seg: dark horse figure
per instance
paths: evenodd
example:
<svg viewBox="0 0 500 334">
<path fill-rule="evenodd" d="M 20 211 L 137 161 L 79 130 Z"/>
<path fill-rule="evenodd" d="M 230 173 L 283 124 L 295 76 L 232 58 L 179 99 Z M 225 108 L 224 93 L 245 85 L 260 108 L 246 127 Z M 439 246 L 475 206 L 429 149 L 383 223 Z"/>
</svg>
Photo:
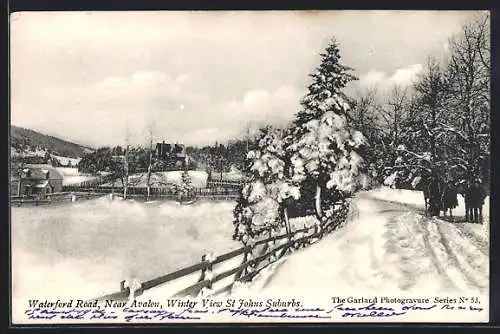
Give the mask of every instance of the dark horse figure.
<svg viewBox="0 0 500 334">
<path fill-rule="evenodd" d="M 438 216 L 442 210 L 442 201 L 443 183 L 435 177 L 430 178 L 424 189 L 424 198 L 426 198 L 427 205 L 426 206 L 426 213 L 430 216 Z"/>
<path fill-rule="evenodd" d="M 458 190 L 452 185 L 445 183 L 444 182 L 442 186 L 441 203 L 441 209 L 443 212 L 443 216 L 447 217 L 446 216 L 448 209 L 451 217 L 453 217 L 453 209 L 457 207 L 458 205 Z"/>
<path fill-rule="evenodd" d="M 454 216 L 452 210 L 458 206 L 458 193 L 457 189 L 453 186 L 445 182 L 440 180 L 436 177 L 430 179 L 423 187 L 426 214 L 433 216 L 439 216 L 442 210 L 445 217 L 450 209 L 450 217 Z"/>
</svg>

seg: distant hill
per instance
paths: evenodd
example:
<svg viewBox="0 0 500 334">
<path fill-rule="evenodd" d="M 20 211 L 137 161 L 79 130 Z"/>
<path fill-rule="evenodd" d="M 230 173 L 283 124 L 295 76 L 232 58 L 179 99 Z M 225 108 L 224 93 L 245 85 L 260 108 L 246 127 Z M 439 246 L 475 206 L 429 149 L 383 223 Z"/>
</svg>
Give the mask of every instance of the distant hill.
<svg viewBox="0 0 500 334">
<path fill-rule="evenodd" d="M 26 153 L 42 152 L 47 151 L 55 155 L 71 158 L 77 158 L 81 157 L 86 153 L 93 151 L 93 149 L 67 141 L 61 139 L 56 137 L 43 134 L 36 131 L 11 125 L 11 149 L 21 154 Z"/>
</svg>

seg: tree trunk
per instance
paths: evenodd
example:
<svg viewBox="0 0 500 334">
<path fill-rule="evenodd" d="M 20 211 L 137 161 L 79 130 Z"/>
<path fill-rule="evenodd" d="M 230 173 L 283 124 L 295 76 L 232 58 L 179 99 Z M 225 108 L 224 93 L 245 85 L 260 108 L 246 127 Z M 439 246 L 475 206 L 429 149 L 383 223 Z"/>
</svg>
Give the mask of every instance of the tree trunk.
<svg viewBox="0 0 500 334">
<path fill-rule="evenodd" d="M 152 153 L 150 149 L 149 162 L 148 168 L 147 181 L 147 199 L 149 202 L 150 196 L 151 187 L 150 184 L 152 168 Z"/>
<path fill-rule="evenodd" d="M 323 214 L 321 204 L 322 204 L 321 193 L 321 187 L 319 183 L 319 181 L 316 186 L 315 203 L 315 211 L 317 219 L 321 221 Z"/>
<path fill-rule="evenodd" d="M 287 234 L 291 233 L 291 229 L 288 216 L 288 212 L 287 207 L 284 207 L 283 212 L 283 217 L 285 222 L 286 232 Z"/>
<path fill-rule="evenodd" d="M 124 184 L 124 200 L 128 199 L 127 198 L 128 186 L 128 177 L 129 173 L 128 166 L 128 152 L 129 148 L 128 145 L 127 145 L 125 153 L 124 166 L 125 177 Z"/>
<path fill-rule="evenodd" d="M 147 184 L 147 201 L 151 200 L 150 199 L 150 193 L 151 189 L 150 184 L 151 171 L 151 167 L 150 165 L 148 169 Z"/>
</svg>

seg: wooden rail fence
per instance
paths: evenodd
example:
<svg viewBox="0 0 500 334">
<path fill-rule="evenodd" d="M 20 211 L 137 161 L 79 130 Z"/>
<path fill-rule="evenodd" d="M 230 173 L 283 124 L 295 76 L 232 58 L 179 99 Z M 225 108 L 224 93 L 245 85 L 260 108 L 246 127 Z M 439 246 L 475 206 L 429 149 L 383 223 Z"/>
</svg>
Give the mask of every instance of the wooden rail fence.
<svg viewBox="0 0 500 334">
<path fill-rule="evenodd" d="M 46 195 L 44 198 L 30 197 L 16 196 L 12 196 L 11 201 L 11 205 L 15 206 L 32 205 L 44 205 L 48 204 L 57 203 L 72 202 L 78 199 L 90 199 L 100 197 L 106 195 L 105 193 L 91 192 L 60 192 Z"/>
<path fill-rule="evenodd" d="M 193 188 L 187 197 L 220 199 L 237 199 L 241 191 L 238 189 L 203 188 Z M 82 187 L 66 186 L 62 188 L 66 192 L 85 192 L 109 194 L 113 193 L 119 195 L 123 193 L 123 187 L 117 187 L 99 186 L 86 188 Z M 174 188 L 164 187 L 152 187 L 150 190 L 150 199 L 177 199 L 177 192 Z M 127 190 L 127 196 L 131 198 L 142 198 L 147 196 L 147 187 L 129 187 Z"/>
<path fill-rule="evenodd" d="M 317 225 L 301 228 L 290 233 L 271 237 L 257 241 L 252 245 L 247 245 L 238 249 L 228 252 L 211 259 L 203 254 L 201 262 L 197 263 L 162 276 L 145 281 L 139 284 L 136 289 L 132 289 L 126 286 L 125 281 L 120 282 L 120 291 L 102 296 L 94 299 L 102 301 L 106 300 L 123 301 L 128 300 L 131 296 L 135 297 L 139 296 L 145 291 L 157 287 L 200 271 L 200 279 L 189 286 L 175 293 L 170 297 L 197 296 L 203 288 L 207 288 L 211 289 L 214 295 L 230 291 L 233 286 L 236 282 L 246 282 L 250 281 L 262 270 L 275 261 L 287 254 L 315 242 L 331 231 L 338 227 L 338 223 L 332 222 L 320 229 Z M 236 257 L 243 254 L 243 261 L 236 267 L 217 273 L 212 273 L 213 267 Z M 269 244 L 270 242 L 276 247 L 269 247 L 256 257 L 250 258 L 249 256 L 255 247 L 261 245 Z M 213 284 L 231 276 L 234 275 L 232 282 L 213 291 Z M 287 239 L 284 243 L 276 244 L 276 241 Z M 344 217 L 338 218 L 345 220 L 345 210 Z"/>
</svg>

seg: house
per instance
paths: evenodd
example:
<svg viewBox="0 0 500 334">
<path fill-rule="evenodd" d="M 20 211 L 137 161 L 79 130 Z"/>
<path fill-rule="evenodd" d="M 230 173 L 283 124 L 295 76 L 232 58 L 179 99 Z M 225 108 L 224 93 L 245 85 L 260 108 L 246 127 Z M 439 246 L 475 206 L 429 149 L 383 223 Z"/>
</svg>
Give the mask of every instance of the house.
<svg viewBox="0 0 500 334">
<path fill-rule="evenodd" d="M 63 176 L 57 169 L 50 165 L 46 164 L 26 164 L 19 170 L 13 171 L 11 178 L 11 196 L 25 196 L 30 197 L 35 196 L 44 197 L 51 193 L 62 192 L 63 180 Z"/>
<path fill-rule="evenodd" d="M 167 161 L 173 159 L 173 162 L 180 167 L 184 167 L 187 166 L 189 158 L 187 154 L 185 145 L 179 144 L 178 143 L 174 144 L 165 143 L 165 140 L 161 143 L 157 143 L 154 153 L 155 157 L 163 161 Z"/>
</svg>

